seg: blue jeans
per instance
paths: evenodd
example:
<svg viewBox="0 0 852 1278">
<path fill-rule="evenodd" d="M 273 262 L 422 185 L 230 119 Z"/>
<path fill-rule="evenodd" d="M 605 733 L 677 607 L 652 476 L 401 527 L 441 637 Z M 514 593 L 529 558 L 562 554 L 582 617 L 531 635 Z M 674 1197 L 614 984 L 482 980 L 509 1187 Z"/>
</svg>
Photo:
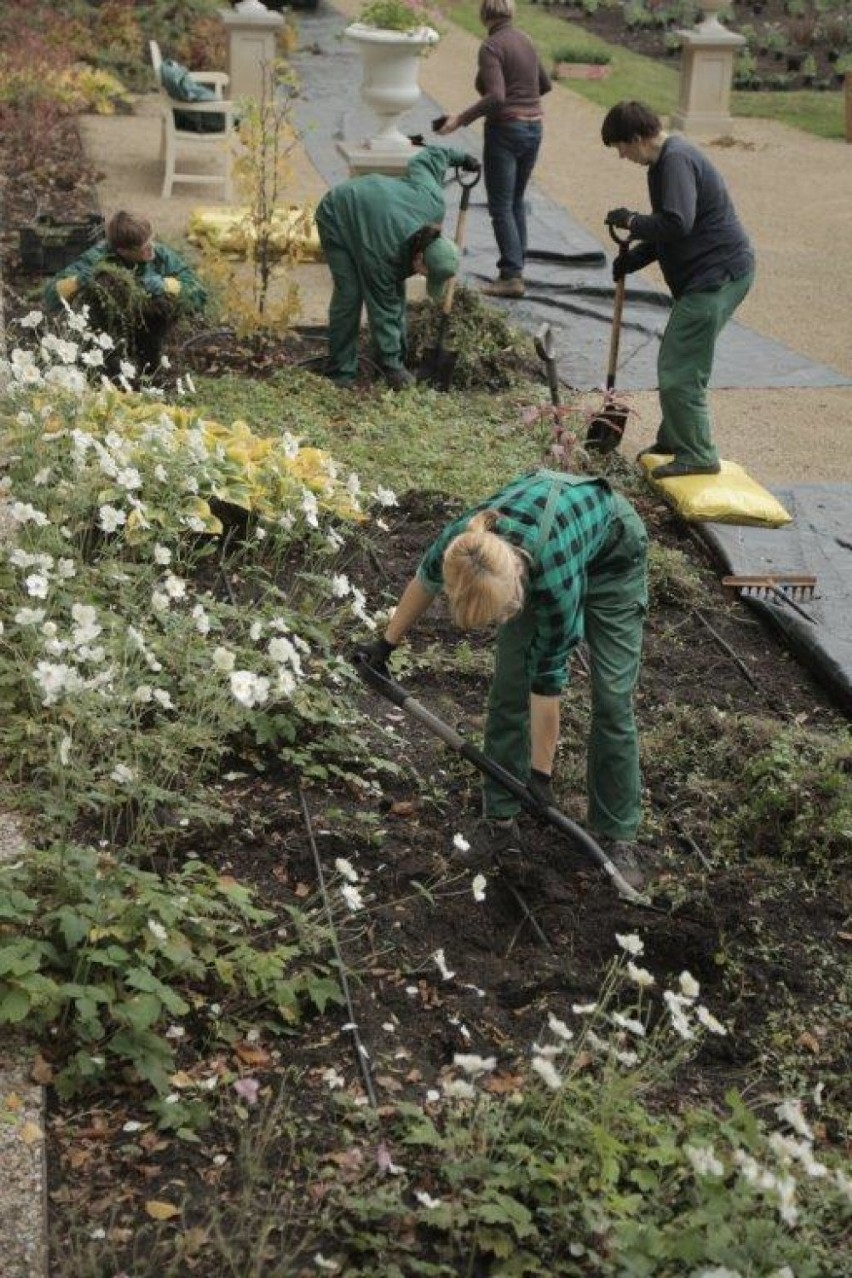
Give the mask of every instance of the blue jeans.
<svg viewBox="0 0 852 1278">
<path fill-rule="evenodd" d="M 501 279 L 522 277 L 527 244 L 526 215 L 524 197 L 537 157 L 542 137 L 542 121 L 514 121 L 505 123 L 486 122 L 484 137 L 484 175 L 489 211 L 499 252 L 498 267 Z"/>
</svg>

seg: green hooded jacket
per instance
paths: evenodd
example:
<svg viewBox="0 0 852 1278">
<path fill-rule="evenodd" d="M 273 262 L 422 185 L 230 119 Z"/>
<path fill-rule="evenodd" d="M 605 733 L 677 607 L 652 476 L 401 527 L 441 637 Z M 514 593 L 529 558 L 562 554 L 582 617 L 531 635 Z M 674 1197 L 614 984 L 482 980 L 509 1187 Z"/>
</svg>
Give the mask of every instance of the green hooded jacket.
<svg viewBox="0 0 852 1278">
<path fill-rule="evenodd" d="M 112 252 L 105 240 L 93 246 L 52 278 L 44 288 L 43 298 L 46 309 L 52 313 L 61 309 L 63 296 L 69 301 L 75 290 L 59 289 L 60 281 L 76 281 L 77 289 L 84 288 L 91 283 L 99 265 L 106 262 L 120 266 L 133 274 L 144 289 L 153 296 L 169 294 L 184 307 L 194 310 L 201 310 L 207 301 L 207 293 L 197 276 L 176 252 L 156 242 L 151 262 L 129 263 Z M 178 291 L 164 283 L 166 279 L 175 280 L 179 286 Z"/>
</svg>

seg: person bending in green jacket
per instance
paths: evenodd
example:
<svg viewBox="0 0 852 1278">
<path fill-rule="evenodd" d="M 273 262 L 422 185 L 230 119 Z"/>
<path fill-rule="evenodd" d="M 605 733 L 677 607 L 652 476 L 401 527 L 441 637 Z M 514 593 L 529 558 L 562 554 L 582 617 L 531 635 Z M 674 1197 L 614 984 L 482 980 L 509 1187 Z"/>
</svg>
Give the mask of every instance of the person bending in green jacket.
<svg viewBox="0 0 852 1278">
<path fill-rule="evenodd" d="M 478 172 L 479 160 L 451 147 L 427 146 L 415 154 L 402 178 L 373 174 L 351 178 L 328 191 L 317 206 L 316 221 L 321 244 L 333 279 L 333 293 L 329 309 L 329 376 L 340 385 L 354 386 L 358 364 L 358 338 L 362 308 L 366 305 L 369 327 L 385 379 L 393 390 L 403 389 L 415 380 L 405 366 L 405 279 L 414 274 L 425 274 L 429 296 L 439 301 L 448 280 L 457 273 L 459 254 L 455 244 L 439 232 L 446 210 L 442 187 L 444 175 L 451 165 Z"/>
<path fill-rule="evenodd" d="M 107 332 L 116 344 L 113 360 L 107 360 L 107 373 L 114 376 L 123 358 L 134 364 L 137 374 L 153 374 L 160 367 L 165 338 L 180 309 L 201 310 L 207 301 L 206 291 L 193 271 L 176 252 L 154 241 L 151 222 L 122 210 L 111 218 L 106 229 L 106 239 L 92 247 L 54 277 L 44 288 L 44 302 L 48 312 L 58 312 L 63 305 L 82 304 L 89 307 L 89 323 L 94 330 Z"/>
<path fill-rule="evenodd" d="M 520 779 L 540 803 L 555 804 L 550 781 L 560 732 L 560 694 L 568 679 L 568 658 L 581 639 L 588 641 L 592 718 L 587 760 L 588 821 L 599 842 L 632 888 L 645 886 L 635 841 L 642 813 L 638 739 L 632 696 L 638 678 L 647 601 L 645 527 L 631 505 L 604 480 L 542 470 L 515 479 L 446 527 L 426 552 L 391 617 L 383 637 L 359 648 L 357 656 L 386 676 L 389 656 L 443 587 L 453 619 L 463 630 L 497 625 L 495 671 L 489 695 L 485 731 L 485 754 Z M 498 859 L 522 848 L 516 818 L 522 807 L 520 800 L 486 775 L 484 782 L 484 817 L 473 837 L 476 852 L 488 851 Z"/>
</svg>

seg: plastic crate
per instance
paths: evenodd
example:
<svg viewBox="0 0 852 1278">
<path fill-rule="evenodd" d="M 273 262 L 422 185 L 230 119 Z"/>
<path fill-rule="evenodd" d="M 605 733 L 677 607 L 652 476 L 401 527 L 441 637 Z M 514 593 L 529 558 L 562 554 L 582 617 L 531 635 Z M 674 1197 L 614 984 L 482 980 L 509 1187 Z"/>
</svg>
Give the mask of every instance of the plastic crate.
<svg viewBox="0 0 852 1278">
<path fill-rule="evenodd" d="M 105 237 L 105 224 L 101 214 L 90 214 L 85 220 L 71 223 L 60 223 L 49 215 L 39 216 L 32 224 L 19 228 L 19 251 L 23 269 L 32 273 L 55 274 L 71 263 L 91 246 Z"/>
</svg>

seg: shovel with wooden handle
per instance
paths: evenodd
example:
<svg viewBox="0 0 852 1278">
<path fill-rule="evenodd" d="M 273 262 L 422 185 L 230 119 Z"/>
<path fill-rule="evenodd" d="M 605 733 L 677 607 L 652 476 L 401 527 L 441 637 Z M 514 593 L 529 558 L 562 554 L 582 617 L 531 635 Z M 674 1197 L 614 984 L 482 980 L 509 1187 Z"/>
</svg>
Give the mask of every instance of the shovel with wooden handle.
<svg viewBox="0 0 852 1278">
<path fill-rule="evenodd" d="M 615 450 L 622 438 L 630 410 L 626 404 L 617 400 L 614 394 L 626 284 L 626 276 L 623 272 L 615 285 L 613 314 L 603 407 L 590 421 L 585 443 L 588 449 L 605 454 Z M 623 259 L 627 254 L 630 237 L 629 231 L 623 237 L 618 235 L 614 227 L 610 225 L 609 230 L 612 239 L 617 243 L 619 259 Z"/>
<path fill-rule="evenodd" d="M 361 679 L 370 687 L 424 726 L 451 748 L 518 798 L 525 809 L 566 835 L 583 855 L 594 862 L 608 877 L 620 896 L 635 905 L 650 906 L 648 898 L 630 885 L 593 837 L 553 805 L 544 805 L 532 794 L 527 785 L 477 748 L 408 693 L 403 687 L 356 655 L 353 663 Z"/>
<path fill-rule="evenodd" d="M 457 353 L 444 348 L 454 298 L 457 276 L 452 276 L 446 286 L 442 302 L 435 347 L 428 350 L 425 354 L 423 363 L 417 374 L 417 381 L 427 381 L 440 391 L 449 390 L 457 360 Z M 465 180 L 463 170 L 456 168 L 456 178 L 461 188 L 461 197 L 456 229 L 455 242 L 461 256 L 463 246 L 466 221 L 472 190 L 480 180 L 481 170 L 476 171 Z"/>
</svg>

